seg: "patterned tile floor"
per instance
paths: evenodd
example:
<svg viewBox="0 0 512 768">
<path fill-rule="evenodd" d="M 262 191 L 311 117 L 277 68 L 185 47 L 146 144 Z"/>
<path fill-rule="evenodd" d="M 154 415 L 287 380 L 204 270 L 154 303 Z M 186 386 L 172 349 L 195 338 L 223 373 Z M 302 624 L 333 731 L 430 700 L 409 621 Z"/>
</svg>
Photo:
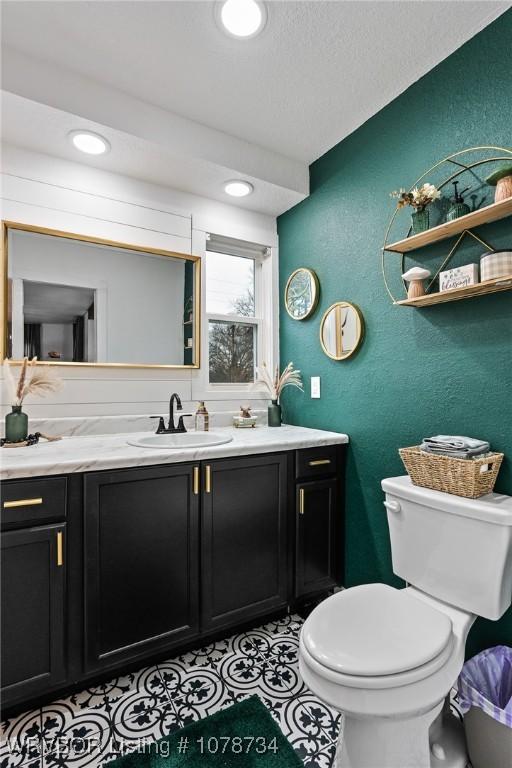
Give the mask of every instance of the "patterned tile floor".
<svg viewBox="0 0 512 768">
<path fill-rule="evenodd" d="M 308 768 L 331 768 L 341 717 L 317 699 L 301 681 L 298 670 L 298 636 L 302 619 L 294 615 L 215 643 L 137 672 L 116 678 L 104 685 L 93 687 L 2 723 L 0 758 L 0 768 L 97 768 L 118 756 L 140 748 L 190 723 L 254 694 L 259 696 Z"/>
</svg>

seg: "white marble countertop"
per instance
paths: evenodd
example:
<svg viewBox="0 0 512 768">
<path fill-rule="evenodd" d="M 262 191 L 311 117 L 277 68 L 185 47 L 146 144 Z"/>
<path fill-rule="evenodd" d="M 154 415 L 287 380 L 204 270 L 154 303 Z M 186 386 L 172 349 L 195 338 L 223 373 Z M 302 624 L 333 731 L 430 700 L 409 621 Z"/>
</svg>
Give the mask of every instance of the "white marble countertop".
<svg viewBox="0 0 512 768">
<path fill-rule="evenodd" d="M 217 427 L 214 431 L 232 435 L 232 441 L 218 446 L 182 449 L 153 449 L 128 445 L 127 441 L 151 434 L 147 432 L 65 437 L 57 442 L 41 442 L 36 446 L 0 449 L 0 476 L 1 480 L 131 467 L 197 461 L 235 456 L 276 452 L 295 449 L 348 443 L 349 438 L 345 434 L 294 426 L 284 425 L 279 428 L 259 426 L 254 429 L 236 429 L 232 427 Z"/>
</svg>

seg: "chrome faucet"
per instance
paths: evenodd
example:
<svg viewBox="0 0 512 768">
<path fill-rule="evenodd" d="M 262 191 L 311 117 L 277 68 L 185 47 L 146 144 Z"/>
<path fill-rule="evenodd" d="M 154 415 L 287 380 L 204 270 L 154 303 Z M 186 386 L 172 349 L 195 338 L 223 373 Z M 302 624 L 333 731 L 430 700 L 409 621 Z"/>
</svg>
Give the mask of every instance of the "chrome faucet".
<svg viewBox="0 0 512 768">
<path fill-rule="evenodd" d="M 174 414 L 174 405 L 176 402 L 176 411 L 183 411 L 181 400 L 177 393 L 173 393 L 169 402 L 169 420 L 167 428 L 166 426 L 163 417 L 153 416 L 150 418 L 159 418 L 158 428 L 157 426 L 156 434 L 165 434 L 186 433 L 187 431 L 183 421 L 184 416 L 190 416 L 193 414 L 181 414 L 178 421 L 178 425 L 175 427 Z"/>
</svg>

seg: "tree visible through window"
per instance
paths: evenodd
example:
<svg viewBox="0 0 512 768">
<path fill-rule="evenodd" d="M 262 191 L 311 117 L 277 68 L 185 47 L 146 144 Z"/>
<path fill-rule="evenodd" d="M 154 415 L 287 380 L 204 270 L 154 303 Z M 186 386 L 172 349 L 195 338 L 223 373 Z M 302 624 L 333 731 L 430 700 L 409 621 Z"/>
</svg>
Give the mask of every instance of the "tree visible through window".
<svg viewBox="0 0 512 768">
<path fill-rule="evenodd" d="M 254 381 L 255 359 L 255 326 L 248 324 L 209 320 L 209 373 L 210 381 L 216 383 L 250 383 Z M 238 316 L 250 317 L 254 315 L 254 298 L 250 293 L 235 302 L 235 309 Z"/>
<path fill-rule="evenodd" d="M 206 308 L 208 317 L 209 349 L 209 379 L 211 383 L 240 383 L 245 384 L 253 382 L 256 362 L 257 330 L 255 291 L 254 259 L 213 252 L 208 252 L 206 259 Z"/>
</svg>

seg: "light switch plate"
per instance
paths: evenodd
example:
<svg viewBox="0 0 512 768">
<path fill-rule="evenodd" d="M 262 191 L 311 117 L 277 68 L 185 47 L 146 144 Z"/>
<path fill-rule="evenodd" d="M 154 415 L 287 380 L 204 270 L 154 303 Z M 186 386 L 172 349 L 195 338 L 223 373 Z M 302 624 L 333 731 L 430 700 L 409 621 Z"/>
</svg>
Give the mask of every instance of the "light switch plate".
<svg viewBox="0 0 512 768">
<path fill-rule="evenodd" d="M 311 384 L 311 398 L 315 399 L 319 399 L 321 397 L 320 390 L 320 376 L 315 376 L 310 378 Z"/>
</svg>

